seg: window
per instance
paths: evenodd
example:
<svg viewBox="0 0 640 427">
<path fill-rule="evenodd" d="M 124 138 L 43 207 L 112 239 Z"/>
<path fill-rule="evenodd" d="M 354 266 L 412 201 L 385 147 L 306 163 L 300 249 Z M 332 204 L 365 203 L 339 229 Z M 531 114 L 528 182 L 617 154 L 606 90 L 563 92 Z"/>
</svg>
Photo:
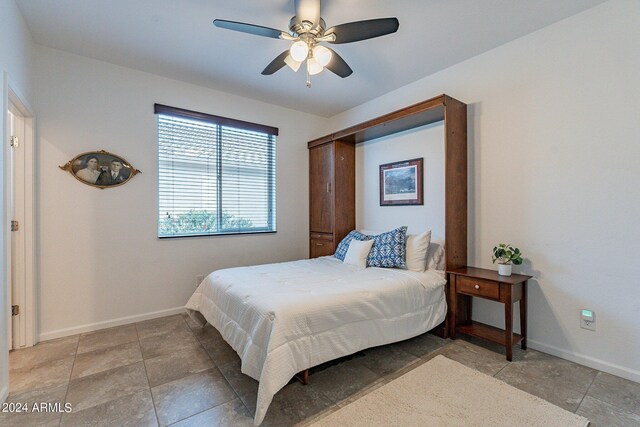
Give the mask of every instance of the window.
<svg viewBox="0 0 640 427">
<path fill-rule="evenodd" d="M 158 124 L 159 196 L 158 234 L 160 238 L 227 234 L 276 232 L 275 199 L 275 145 L 278 129 L 271 127 L 155 104 Z"/>
</svg>

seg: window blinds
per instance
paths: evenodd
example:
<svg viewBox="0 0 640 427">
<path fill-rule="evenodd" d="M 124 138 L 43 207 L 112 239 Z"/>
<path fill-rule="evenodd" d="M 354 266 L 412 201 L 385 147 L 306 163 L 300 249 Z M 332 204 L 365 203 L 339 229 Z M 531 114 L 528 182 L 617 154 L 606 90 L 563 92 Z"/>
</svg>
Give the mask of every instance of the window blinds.
<svg viewBox="0 0 640 427">
<path fill-rule="evenodd" d="M 225 234 L 275 232 L 275 134 L 265 127 L 268 133 L 259 128 L 245 129 L 244 122 L 239 122 L 241 127 L 235 127 L 228 124 L 233 119 L 213 120 L 188 117 L 170 112 L 159 112 L 156 105 L 158 116 L 159 201 L 158 237 L 176 237 Z"/>
</svg>

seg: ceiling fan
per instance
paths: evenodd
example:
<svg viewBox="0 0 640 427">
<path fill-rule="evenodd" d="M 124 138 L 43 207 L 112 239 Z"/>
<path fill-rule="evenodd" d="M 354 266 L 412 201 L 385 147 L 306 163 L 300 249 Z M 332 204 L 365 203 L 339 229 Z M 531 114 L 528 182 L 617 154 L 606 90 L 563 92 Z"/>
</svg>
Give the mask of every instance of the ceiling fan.
<svg viewBox="0 0 640 427">
<path fill-rule="evenodd" d="M 385 18 L 366 20 L 347 23 L 327 28 L 325 22 L 320 15 L 320 0 L 294 0 L 296 15 L 290 19 L 288 32 L 262 26 L 239 22 L 217 19 L 212 22 L 217 27 L 271 38 L 287 40 L 293 42 L 290 48 L 281 53 L 262 71 L 262 75 L 271 75 L 286 65 L 296 73 L 304 61 L 306 62 L 307 80 L 307 86 L 311 87 L 310 76 L 319 73 L 325 68 L 343 78 L 348 77 L 353 71 L 345 61 L 336 52 L 320 43 L 324 42 L 334 44 L 350 43 L 373 38 L 396 32 L 399 26 L 398 18 Z"/>
</svg>

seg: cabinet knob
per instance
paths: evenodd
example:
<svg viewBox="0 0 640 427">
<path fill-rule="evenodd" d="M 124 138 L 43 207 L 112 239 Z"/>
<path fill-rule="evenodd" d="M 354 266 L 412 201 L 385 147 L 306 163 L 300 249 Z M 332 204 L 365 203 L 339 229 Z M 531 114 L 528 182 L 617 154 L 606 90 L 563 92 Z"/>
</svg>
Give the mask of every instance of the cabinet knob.
<svg viewBox="0 0 640 427">
<path fill-rule="evenodd" d="M 480 289 L 480 285 L 477 284 L 474 286 L 476 290 Z"/>
</svg>

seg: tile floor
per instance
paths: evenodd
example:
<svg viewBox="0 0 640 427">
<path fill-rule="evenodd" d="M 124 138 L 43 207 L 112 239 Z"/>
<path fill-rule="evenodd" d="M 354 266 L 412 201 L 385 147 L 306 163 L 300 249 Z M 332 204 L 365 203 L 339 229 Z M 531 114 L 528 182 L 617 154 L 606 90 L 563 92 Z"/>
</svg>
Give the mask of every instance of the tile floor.
<svg viewBox="0 0 640 427">
<path fill-rule="evenodd" d="M 49 412 L 18 414 L 0 413 L 0 426 L 198 426 L 205 425 L 228 426 L 251 426 L 257 392 L 257 382 L 241 373 L 239 358 L 212 327 L 199 328 L 185 315 L 177 315 L 106 330 L 44 342 L 32 348 L 11 352 L 10 357 L 10 394 L 7 402 L 24 403 L 70 403 L 73 409 L 71 413 Z M 513 363 L 506 362 L 502 349 L 470 337 L 450 341 L 426 334 L 403 342 L 367 350 L 347 358 L 312 369 L 308 387 L 293 381 L 276 395 L 263 425 L 270 426 L 304 425 L 354 400 L 418 366 L 436 355 L 441 354 L 586 417 L 596 426 L 640 426 L 640 384 L 629 381 L 532 350 L 515 352 Z"/>
</svg>

